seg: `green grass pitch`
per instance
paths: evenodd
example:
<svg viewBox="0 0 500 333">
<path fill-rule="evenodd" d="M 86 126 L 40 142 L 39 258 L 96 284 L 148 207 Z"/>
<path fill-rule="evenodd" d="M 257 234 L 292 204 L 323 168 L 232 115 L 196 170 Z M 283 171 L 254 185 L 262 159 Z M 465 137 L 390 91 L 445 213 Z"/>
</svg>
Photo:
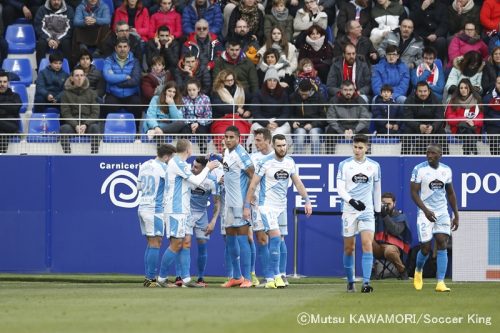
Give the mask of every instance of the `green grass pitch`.
<svg viewBox="0 0 500 333">
<path fill-rule="evenodd" d="M 371 294 L 345 294 L 345 283 L 342 279 L 310 278 L 291 280 L 291 286 L 281 290 L 267 290 L 259 288 L 245 289 L 234 288 L 229 290 L 217 287 L 223 280 L 215 278 L 209 279 L 209 287 L 204 289 L 176 288 L 163 288 L 148 289 L 142 287 L 142 278 L 138 276 L 108 275 L 19 275 L 2 274 L 0 278 L 0 333 L 111 332 L 123 333 L 134 332 L 163 332 L 230 333 L 251 332 L 257 333 L 323 332 L 500 332 L 500 283 L 447 283 L 452 289 L 452 293 L 438 293 L 434 291 L 435 281 L 431 279 L 424 280 L 424 291 L 416 292 L 410 282 L 387 279 L 373 282 L 375 292 Z M 428 323 L 432 321 L 458 321 L 462 323 Z M 303 323 L 309 321 L 307 325 L 298 324 L 298 317 Z"/>
</svg>

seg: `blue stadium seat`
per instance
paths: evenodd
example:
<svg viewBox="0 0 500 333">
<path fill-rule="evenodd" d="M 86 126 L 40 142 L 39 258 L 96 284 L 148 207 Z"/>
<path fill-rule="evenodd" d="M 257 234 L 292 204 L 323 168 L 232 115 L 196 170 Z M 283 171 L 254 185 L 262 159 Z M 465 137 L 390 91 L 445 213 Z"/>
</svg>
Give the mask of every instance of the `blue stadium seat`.
<svg viewBox="0 0 500 333">
<path fill-rule="evenodd" d="M 38 73 L 49 65 L 49 61 L 48 58 L 43 58 L 40 62 L 39 66 L 38 67 Z M 70 70 L 68 61 L 65 57 L 63 60 L 62 68 L 66 73 L 71 74 L 71 70 Z"/>
<path fill-rule="evenodd" d="M 27 110 L 28 104 L 28 94 L 26 86 L 22 84 L 19 84 L 11 82 L 10 84 L 11 90 L 19 95 L 22 102 L 22 105 L 19 112 L 24 114 Z"/>
<path fill-rule="evenodd" d="M 8 26 L 6 31 L 5 38 L 8 44 L 8 52 L 11 54 L 31 54 L 35 52 L 36 42 L 35 34 L 34 30 L 33 25 L 29 24 L 13 24 Z"/>
<path fill-rule="evenodd" d="M 96 67 L 98 70 L 102 71 L 103 69 L 105 59 L 103 58 L 94 58 L 92 62 Z"/>
<path fill-rule="evenodd" d="M 110 143 L 131 143 L 135 141 L 136 128 L 134 115 L 130 113 L 109 113 L 105 122 L 104 137 L 103 142 Z"/>
<path fill-rule="evenodd" d="M 49 143 L 53 143 L 59 140 L 59 135 L 46 135 L 49 134 L 58 134 L 60 131 L 60 127 L 59 114 L 55 113 L 34 113 L 31 117 L 29 123 L 28 133 L 29 133 L 27 140 L 28 142 Z"/>
<path fill-rule="evenodd" d="M 47 106 L 44 110 L 43 113 L 49 113 L 60 114 L 60 112 L 61 112 L 59 108 Z"/>
<path fill-rule="evenodd" d="M 17 74 L 20 78 L 19 82 L 27 86 L 31 85 L 33 81 L 32 67 L 29 59 L 23 58 L 19 59 L 11 58 L 5 58 L 2 67 L 6 71 L 13 72 Z"/>
</svg>

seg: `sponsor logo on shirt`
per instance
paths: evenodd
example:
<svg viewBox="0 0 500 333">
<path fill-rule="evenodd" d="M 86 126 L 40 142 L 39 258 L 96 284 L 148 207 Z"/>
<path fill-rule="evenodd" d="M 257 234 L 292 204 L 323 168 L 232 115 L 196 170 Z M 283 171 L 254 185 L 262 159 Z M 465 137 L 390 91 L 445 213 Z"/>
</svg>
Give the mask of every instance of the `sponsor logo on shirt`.
<svg viewBox="0 0 500 333">
<path fill-rule="evenodd" d="M 368 183 L 369 177 L 361 173 L 357 174 L 352 177 L 352 182 L 357 184 L 364 183 Z"/>
<path fill-rule="evenodd" d="M 429 184 L 429 188 L 434 191 L 435 190 L 439 190 L 443 189 L 445 185 L 444 182 L 441 181 L 437 179 L 432 181 Z"/>
<path fill-rule="evenodd" d="M 274 178 L 279 181 L 282 180 L 287 180 L 289 177 L 289 173 L 287 171 L 283 170 L 279 170 L 274 174 Z"/>
</svg>

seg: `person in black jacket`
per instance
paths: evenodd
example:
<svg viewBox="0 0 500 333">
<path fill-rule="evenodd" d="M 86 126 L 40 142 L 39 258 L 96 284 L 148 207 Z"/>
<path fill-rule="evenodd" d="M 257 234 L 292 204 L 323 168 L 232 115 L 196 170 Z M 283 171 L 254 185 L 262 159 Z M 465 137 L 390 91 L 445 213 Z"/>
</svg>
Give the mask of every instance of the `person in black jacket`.
<svg viewBox="0 0 500 333">
<path fill-rule="evenodd" d="M 1 134 L 11 134 L 19 132 L 19 122 L 16 120 L 2 120 L 6 118 L 20 118 L 19 113 L 21 106 L 21 101 L 20 96 L 9 88 L 9 81 L 8 74 L 2 71 L 0 74 L 0 120 L 0 144 L 0 154 L 6 153 L 10 136 L 5 136 Z"/>
<path fill-rule="evenodd" d="M 173 71 L 176 67 L 179 60 L 179 43 L 171 33 L 167 26 L 160 26 L 157 31 L 155 37 L 150 39 L 147 43 L 145 52 L 146 54 L 146 61 L 149 69 L 150 67 L 151 69 L 153 57 L 159 55 L 163 57 L 165 62 L 165 66 L 167 70 Z"/>
</svg>

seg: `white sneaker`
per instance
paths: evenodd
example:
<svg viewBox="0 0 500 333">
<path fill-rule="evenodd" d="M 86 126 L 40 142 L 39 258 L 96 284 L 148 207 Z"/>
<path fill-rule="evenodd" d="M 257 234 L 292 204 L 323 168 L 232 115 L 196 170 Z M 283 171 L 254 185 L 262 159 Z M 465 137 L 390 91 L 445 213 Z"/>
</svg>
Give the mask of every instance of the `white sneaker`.
<svg viewBox="0 0 500 333">
<path fill-rule="evenodd" d="M 154 139 L 154 135 L 155 131 L 152 129 L 151 129 L 147 131 L 147 134 L 148 140 L 152 141 Z"/>
</svg>

